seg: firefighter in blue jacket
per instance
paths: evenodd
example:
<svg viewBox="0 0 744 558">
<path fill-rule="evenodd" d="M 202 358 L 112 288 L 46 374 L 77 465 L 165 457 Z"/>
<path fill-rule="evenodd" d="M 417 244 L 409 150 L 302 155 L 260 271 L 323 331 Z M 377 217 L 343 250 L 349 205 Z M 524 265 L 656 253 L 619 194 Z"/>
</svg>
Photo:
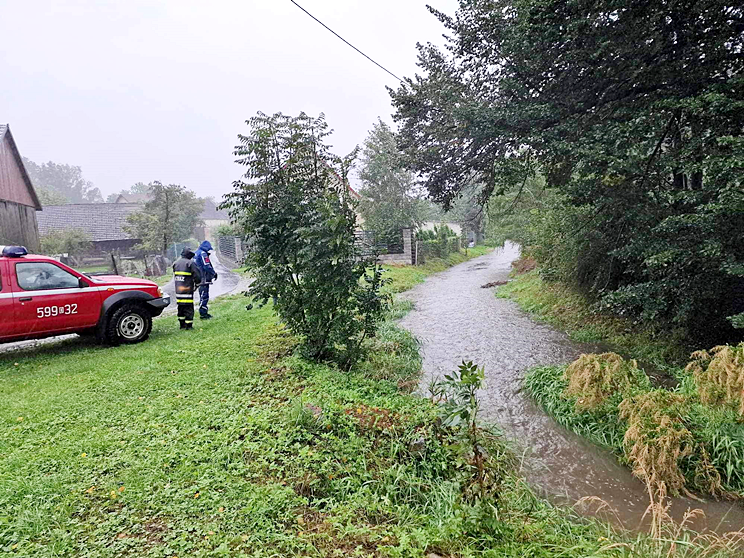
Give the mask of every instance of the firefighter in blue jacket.
<svg viewBox="0 0 744 558">
<path fill-rule="evenodd" d="M 209 252 L 213 249 L 211 243 L 206 240 L 200 244 L 194 258 L 194 263 L 200 272 L 201 278 L 201 283 L 199 287 L 200 301 L 199 309 L 200 319 L 207 319 L 212 318 L 208 311 L 209 291 L 209 287 L 210 283 L 217 279 L 218 275 L 215 271 L 210 261 Z"/>
</svg>

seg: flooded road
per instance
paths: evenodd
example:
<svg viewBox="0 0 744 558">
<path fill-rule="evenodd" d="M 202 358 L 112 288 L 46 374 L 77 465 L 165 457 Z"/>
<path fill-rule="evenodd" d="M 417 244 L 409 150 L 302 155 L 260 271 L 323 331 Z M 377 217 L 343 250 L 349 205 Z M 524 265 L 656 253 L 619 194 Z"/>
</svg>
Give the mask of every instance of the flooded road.
<svg viewBox="0 0 744 558">
<path fill-rule="evenodd" d="M 421 392 L 428 393 L 427 387 L 433 379 L 456 369 L 464 358 L 485 367 L 485 385 L 481 397 L 483 419 L 498 424 L 523 455 L 524 474 L 531 486 L 555 502 L 572 504 L 584 497 L 596 495 L 616 510 L 619 521 L 628 529 L 638 529 L 648 504 L 645 486 L 639 481 L 608 452 L 589 443 L 558 425 L 521 392 L 521 380 L 526 370 L 534 366 L 566 363 L 592 349 L 573 342 L 564 334 L 546 325 L 535 323 L 513 301 L 495 298 L 493 289 L 480 288 L 486 283 L 508 279 L 510 263 L 519 257 L 519 247 L 508 242 L 505 247 L 430 277 L 422 284 L 402 295 L 416 303 L 414 308 L 399 324 L 413 333 L 421 343 L 424 373 L 421 382 Z M 744 527 L 744 508 L 730 503 L 675 498 L 671 513 L 678 520 L 688 508 L 701 508 L 707 516 L 693 525 L 699 530 L 707 528 L 720 532 L 735 531 Z"/>
</svg>

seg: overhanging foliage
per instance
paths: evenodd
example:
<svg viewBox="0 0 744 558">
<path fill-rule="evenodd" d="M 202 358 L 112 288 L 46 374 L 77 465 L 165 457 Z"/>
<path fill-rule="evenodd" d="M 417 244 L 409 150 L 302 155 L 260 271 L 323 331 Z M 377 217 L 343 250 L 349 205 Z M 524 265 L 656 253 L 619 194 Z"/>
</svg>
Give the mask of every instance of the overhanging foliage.
<svg viewBox="0 0 744 558">
<path fill-rule="evenodd" d="M 521 190 L 538 171 L 545 175 L 547 187 L 560 190 L 568 216 L 551 220 L 564 222 L 551 240 L 539 235 L 551 261 L 562 258 L 564 275 L 601 296 L 615 311 L 678 324 L 695 334 L 726 335 L 726 317 L 744 311 L 744 246 L 740 240 L 744 224 L 744 141 L 741 130 L 744 119 L 744 17 L 741 7 L 725 1 L 675 2 L 486 0 L 462 2 L 455 18 L 434 11 L 452 36 L 448 52 L 421 45 L 419 66 L 426 72 L 391 92 L 410 168 L 422 174 L 432 198 L 447 205 L 475 175 L 484 183 L 481 198 Z"/>
</svg>

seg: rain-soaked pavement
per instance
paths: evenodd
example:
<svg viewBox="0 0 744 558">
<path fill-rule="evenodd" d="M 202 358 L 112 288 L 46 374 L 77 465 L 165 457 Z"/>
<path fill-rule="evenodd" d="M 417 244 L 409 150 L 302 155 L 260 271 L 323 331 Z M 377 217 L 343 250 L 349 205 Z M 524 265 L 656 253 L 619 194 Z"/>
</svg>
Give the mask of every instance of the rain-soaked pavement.
<svg viewBox="0 0 744 558">
<path fill-rule="evenodd" d="M 637 529 L 649 502 L 645 487 L 608 452 L 589 443 L 560 426 L 535 405 L 521 390 L 521 380 L 526 370 L 535 366 L 569 362 L 590 348 L 571 341 L 565 334 L 532 320 L 511 301 L 494 297 L 494 290 L 480 287 L 486 283 L 508 279 L 511 264 L 519 255 L 519 246 L 507 243 L 505 247 L 431 277 L 403 295 L 415 303 L 414 310 L 401 320 L 401 325 L 412 332 L 421 342 L 424 372 L 420 390 L 425 393 L 432 379 L 455 369 L 462 360 L 471 360 L 485 367 L 485 385 L 481 398 L 483 419 L 497 424 L 523 454 L 524 473 L 531 486 L 558 503 L 574 503 L 584 497 L 596 496 L 608 503 L 617 513 L 616 518 L 628 529 Z M 696 529 L 710 529 L 719 532 L 735 531 L 744 527 L 744 507 L 724 502 L 675 498 L 670 512 L 678 520 L 688 508 L 703 510 L 706 516 L 695 524 Z"/>
</svg>

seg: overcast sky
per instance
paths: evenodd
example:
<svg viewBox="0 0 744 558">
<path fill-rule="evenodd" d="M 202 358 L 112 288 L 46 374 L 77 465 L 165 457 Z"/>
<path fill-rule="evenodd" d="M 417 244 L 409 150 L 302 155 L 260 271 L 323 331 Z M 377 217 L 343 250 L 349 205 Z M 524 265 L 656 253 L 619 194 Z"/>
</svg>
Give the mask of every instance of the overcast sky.
<svg viewBox="0 0 744 558">
<path fill-rule="evenodd" d="M 385 86 L 396 86 L 396 80 L 351 49 L 287 0 L 16 0 L 0 0 L 0 122 L 9 124 L 22 154 L 38 163 L 50 161 L 81 166 L 85 176 L 106 195 L 139 182 L 158 181 L 185 185 L 203 196 L 225 194 L 241 172 L 232 155 L 237 134 L 246 131 L 245 120 L 258 112 L 317 115 L 322 110 L 335 133 L 331 138 L 335 152 L 343 155 L 362 142 L 378 115 L 390 123 L 392 110 Z M 298 0 L 300 5 L 398 76 L 412 76 L 416 70 L 416 41 L 442 43 L 443 26 L 425 9 L 425 0 Z M 457 0 L 428 0 L 432 5 L 450 14 L 457 8 Z"/>
</svg>

